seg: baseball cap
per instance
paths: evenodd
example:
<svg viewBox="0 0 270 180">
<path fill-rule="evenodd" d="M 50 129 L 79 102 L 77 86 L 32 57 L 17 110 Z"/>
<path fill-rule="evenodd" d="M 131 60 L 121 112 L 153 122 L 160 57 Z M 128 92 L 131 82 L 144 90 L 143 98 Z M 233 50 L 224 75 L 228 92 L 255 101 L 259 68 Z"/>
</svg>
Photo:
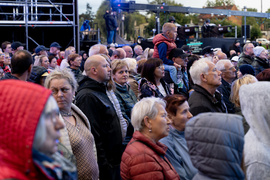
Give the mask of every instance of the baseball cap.
<svg viewBox="0 0 270 180">
<path fill-rule="evenodd" d="M 58 44 L 60 43 L 54 42 L 52 43 L 51 43 L 50 47 L 52 47 L 63 48 Z"/>
<path fill-rule="evenodd" d="M 26 45 L 21 43 L 22 42 L 16 41 L 12 43 L 11 46 L 12 49 L 15 50 L 19 47 L 22 46 Z"/>
<path fill-rule="evenodd" d="M 232 61 L 238 62 L 239 58 L 239 56 L 234 56 L 231 58 L 231 62 Z"/>
<path fill-rule="evenodd" d="M 187 54 L 183 51 L 184 50 L 180 48 L 177 48 L 173 49 L 170 53 L 170 58 L 172 59 L 174 57 L 179 57 L 184 58 L 189 56 L 189 54 Z"/>
<path fill-rule="evenodd" d="M 185 51 L 190 52 L 190 47 L 188 45 L 184 45 L 180 48 Z"/>
<path fill-rule="evenodd" d="M 214 50 L 211 46 L 207 46 L 203 48 L 202 51 L 202 55 L 213 53 L 213 49 Z"/>
<path fill-rule="evenodd" d="M 46 51 L 50 49 L 45 47 L 46 46 L 40 45 L 35 48 L 35 53 L 39 53 L 41 51 L 46 50 Z"/>
</svg>

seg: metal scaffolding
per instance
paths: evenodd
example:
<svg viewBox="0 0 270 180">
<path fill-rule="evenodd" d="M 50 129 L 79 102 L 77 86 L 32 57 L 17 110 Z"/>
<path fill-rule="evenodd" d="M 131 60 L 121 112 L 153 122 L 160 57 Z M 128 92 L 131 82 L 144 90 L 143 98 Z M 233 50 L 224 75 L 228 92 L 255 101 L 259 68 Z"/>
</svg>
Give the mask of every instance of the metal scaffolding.
<svg viewBox="0 0 270 180">
<path fill-rule="evenodd" d="M 28 28 L 31 27 L 73 27 L 73 38 L 74 46 L 76 49 L 80 47 L 79 44 L 79 38 L 78 23 L 79 21 L 78 16 L 78 12 L 76 8 L 78 7 L 77 0 L 73 0 L 62 2 L 55 2 L 55 0 L 5 0 L 0 2 L 0 27 L 25 27 L 25 35 L 26 49 L 28 49 L 29 39 L 37 45 L 39 45 L 28 33 Z"/>
</svg>

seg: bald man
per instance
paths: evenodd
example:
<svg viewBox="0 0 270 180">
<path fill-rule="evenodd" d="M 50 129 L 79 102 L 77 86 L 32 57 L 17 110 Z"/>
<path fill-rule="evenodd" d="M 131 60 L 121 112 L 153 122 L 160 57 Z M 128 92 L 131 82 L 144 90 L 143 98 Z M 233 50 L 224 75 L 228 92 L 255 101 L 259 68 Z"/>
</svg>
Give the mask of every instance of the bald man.
<svg viewBox="0 0 270 180">
<path fill-rule="evenodd" d="M 92 46 L 91 47 L 89 50 L 89 57 L 93 55 L 103 54 L 109 56 L 109 53 L 106 46 L 101 44 L 96 44 Z"/>
<path fill-rule="evenodd" d="M 106 83 L 110 80 L 111 73 L 111 69 L 109 64 L 103 56 L 97 55 L 92 55 L 86 60 L 84 68 L 86 72 L 87 77 L 80 82 L 80 87 L 79 87 L 77 95 L 75 99 L 76 105 L 80 108 L 90 121 L 92 134 L 94 134 L 97 151 L 100 179 L 101 180 L 120 180 L 120 165 L 122 152 L 121 148 L 122 142 L 121 125 L 120 127 L 119 119 L 112 103 L 107 95 Z"/>
<path fill-rule="evenodd" d="M 112 62 L 114 59 L 122 59 L 126 58 L 126 51 L 125 53 L 124 49 L 120 48 L 116 48 L 118 49 L 114 50 L 112 55 L 111 58 Z"/>
<path fill-rule="evenodd" d="M 133 58 L 133 51 L 131 47 L 129 46 L 124 46 L 122 47 L 126 53 L 126 57 L 129 58 Z"/>
</svg>

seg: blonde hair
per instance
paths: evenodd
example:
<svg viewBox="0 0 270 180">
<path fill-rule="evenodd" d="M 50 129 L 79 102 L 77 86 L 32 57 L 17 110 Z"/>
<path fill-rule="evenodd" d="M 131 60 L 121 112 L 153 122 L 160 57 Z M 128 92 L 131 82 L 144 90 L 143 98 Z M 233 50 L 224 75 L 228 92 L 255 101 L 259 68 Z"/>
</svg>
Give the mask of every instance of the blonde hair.
<svg viewBox="0 0 270 180">
<path fill-rule="evenodd" d="M 117 71 L 122 68 L 125 67 L 127 67 L 128 71 L 129 69 L 128 64 L 126 63 L 127 62 L 121 59 L 116 59 L 114 60 L 113 60 L 111 64 L 112 74 L 115 75 L 116 71 Z"/>
<path fill-rule="evenodd" d="M 241 86 L 245 84 L 247 84 L 254 83 L 258 81 L 255 77 L 249 74 L 247 74 L 242 77 L 238 79 L 233 82 L 231 88 L 230 101 L 235 104 L 236 107 L 240 107 L 239 91 Z"/>
<path fill-rule="evenodd" d="M 35 59 L 34 66 L 42 66 L 42 60 L 44 57 L 48 57 L 44 55 L 39 55 L 41 56 L 35 56 Z"/>
<path fill-rule="evenodd" d="M 69 55 L 70 55 L 72 50 L 76 50 L 75 49 L 73 46 L 69 46 L 69 47 L 65 49 L 65 59 L 67 59 Z"/>
</svg>

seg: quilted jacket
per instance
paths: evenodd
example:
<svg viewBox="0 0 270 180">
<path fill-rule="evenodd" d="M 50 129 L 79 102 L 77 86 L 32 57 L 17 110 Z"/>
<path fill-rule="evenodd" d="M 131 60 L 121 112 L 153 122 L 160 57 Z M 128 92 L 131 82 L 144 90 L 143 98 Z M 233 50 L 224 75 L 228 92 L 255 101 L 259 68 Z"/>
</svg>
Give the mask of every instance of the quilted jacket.
<svg viewBox="0 0 270 180">
<path fill-rule="evenodd" d="M 131 140 L 123 154 L 121 164 L 120 166 L 121 170 L 121 176 L 123 180 L 133 179 L 134 180 L 143 180 L 141 179 L 150 180 L 178 180 L 180 179 L 177 173 L 173 167 L 164 155 L 167 148 L 166 146 L 158 142 L 155 144 L 148 138 L 138 131 L 135 131 Z"/>
</svg>

